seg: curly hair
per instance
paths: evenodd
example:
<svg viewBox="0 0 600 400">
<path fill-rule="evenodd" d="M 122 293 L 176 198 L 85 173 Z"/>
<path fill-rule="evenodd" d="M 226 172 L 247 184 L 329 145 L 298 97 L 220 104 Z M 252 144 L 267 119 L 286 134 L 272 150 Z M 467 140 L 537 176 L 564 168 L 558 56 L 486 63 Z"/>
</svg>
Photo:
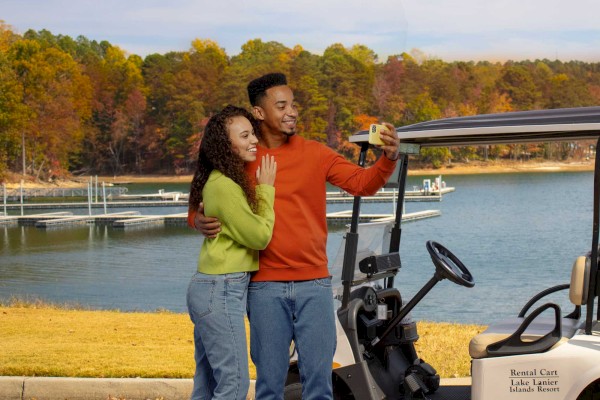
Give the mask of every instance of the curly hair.
<svg viewBox="0 0 600 400">
<path fill-rule="evenodd" d="M 256 213 L 257 203 L 254 186 L 245 172 L 245 162 L 233 151 L 231 141 L 229 137 L 229 126 L 233 118 L 240 116 L 248 119 L 256 132 L 256 122 L 251 113 L 244 109 L 233 105 L 229 105 L 210 118 L 205 128 L 199 150 L 197 167 L 191 185 L 189 199 L 189 209 L 197 209 L 202 200 L 202 191 L 212 170 L 216 169 L 231 179 L 241 187 L 252 210 Z"/>
</svg>

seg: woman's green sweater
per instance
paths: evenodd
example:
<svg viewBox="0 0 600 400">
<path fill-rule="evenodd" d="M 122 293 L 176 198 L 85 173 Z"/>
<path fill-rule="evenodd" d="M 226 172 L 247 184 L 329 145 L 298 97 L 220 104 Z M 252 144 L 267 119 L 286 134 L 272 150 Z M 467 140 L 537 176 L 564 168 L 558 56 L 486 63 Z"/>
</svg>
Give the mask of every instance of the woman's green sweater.
<svg viewBox="0 0 600 400">
<path fill-rule="evenodd" d="M 221 224 L 221 230 L 216 237 L 211 239 L 205 238 L 202 245 L 198 265 L 198 271 L 207 274 L 221 274 L 239 272 L 248 272 L 258 270 L 258 250 L 264 249 L 271 239 L 275 218 L 273 207 L 274 203 L 275 188 L 270 185 L 257 185 L 255 189 L 258 203 L 258 210 L 255 214 L 248 203 L 242 188 L 219 171 L 213 169 L 203 189 L 202 194 L 205 215 L 218 218 Z"/>
</svg>

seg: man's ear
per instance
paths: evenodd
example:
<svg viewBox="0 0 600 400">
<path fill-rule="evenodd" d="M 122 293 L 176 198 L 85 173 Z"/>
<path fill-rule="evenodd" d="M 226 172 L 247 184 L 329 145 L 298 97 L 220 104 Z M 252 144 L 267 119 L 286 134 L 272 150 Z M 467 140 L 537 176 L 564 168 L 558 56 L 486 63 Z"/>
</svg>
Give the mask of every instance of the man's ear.
<svg viewBox="0 0 600 400">
<path fill-rule="evenodd" d="M 262 121 L 265 119 L 264 114 L 264 110 L 259 106 L 253 106 L 252 109 L 252 113 L 255 118 L 260 121 Z"/>
</svg>

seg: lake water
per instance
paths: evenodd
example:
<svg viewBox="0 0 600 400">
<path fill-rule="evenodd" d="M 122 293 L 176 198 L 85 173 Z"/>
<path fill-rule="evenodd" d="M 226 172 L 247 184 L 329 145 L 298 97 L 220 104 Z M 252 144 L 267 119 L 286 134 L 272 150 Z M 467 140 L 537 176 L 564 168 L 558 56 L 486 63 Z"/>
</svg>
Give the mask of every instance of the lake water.
<svg viewBox="0 0 600 400">
<path fill-rule="evenodd" d="M 403 224 L 401 247 L 402 267 L 395 280 L 405 300 L 410 299 L 433 275 L 434 267 L 425 248 L 426 240 L 436 240 L 452 250 L 473 273 L 476 285 L 469 290 L 444 280 L 437 284 L 412 313 L 415 319 L 486 324 L 498 318 L 515 315 L 531 296 L 544 288 L 569 281 L 571 266 L 575 258 L 591 250 L 593 175 L 590 171 L 571 173 L 490 174 L 443 177 L 447 184 L 457 189 L 438 203 L 406 203 L 406 212 L 437 208 L 443 214 L 439 217 Z M 75 303 L 99 309 L 144 310 L 166 309 L 185 313 L 185 291 L 195 268 L 202 237 L 185 227 L 150 226 L 126 230 L 94 225 L 43 230 L 33 227 L 0 227 L 0 301 L 15 297 L 61 303 Z M 187 185 L 175 184 L 144 185 L 133 184 L 128 193 L 153 193 L 159 189 L 188 191 Z M 328 242 L 328 256 L 334 258 L 343 237 L 344 229 L 331 226 Z M 392 212 L 392 204 L 363 204 L 362 212 Z M 143 214 L 164 214 L 186 211 L 181 208 L 149 208 L 141 210 Z M 352 204 L 327 206 L 330 211 L 350 209 Z M 408 186 L 419 185 L 424 177 L 409 177 Z M 567 298 L 567 292 L 551 297 L 557 301 Z M 72 210 L 80 214 L 86 210 Z"/>
</svg>

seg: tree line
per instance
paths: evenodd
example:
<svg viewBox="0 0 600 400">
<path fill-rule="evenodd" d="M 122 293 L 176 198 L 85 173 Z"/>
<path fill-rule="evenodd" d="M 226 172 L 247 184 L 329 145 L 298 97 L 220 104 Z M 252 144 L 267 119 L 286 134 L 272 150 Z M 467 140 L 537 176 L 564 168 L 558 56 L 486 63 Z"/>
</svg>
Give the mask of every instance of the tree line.
<svg viewBox="0 0 600 400">
<path fill-rule="evenodd" d="M 165 173 L 170 174 L 192 173 L 195 164 L 198 146 L 207 119 L 227 104 L 249 107 L 245 87 L 250 80 L 267 72 L 280 71 L 286 74 L 295 94 L 299 109 L 299 131 L 302 136 L 323 142 L 348 157 L 354 157 L 358 148 L 346 141 L 350 135 L 376 121 L 386 121 L 399 126 L 440 118 L 512 111 L 599 105 L 600 101 L 600 63 L 550 60 L 491 62 L 447 62 L 426 56 L 417 50 L 392 56 L 383 61 L 368 47 L 358 44 L 349 48 L 333 43 L 320 55 L 312 54 L 298 45 L 291 49 L 275 41 L 249 40 L 243 45 L 239 54 L 231 56 L 213 40 L 193 39 L 189 50 L 148 55 L 143 59 L 107 42 L 30 30 L 21 35 L 0 20 L 0 180 L 9 172 L 25 173 L 44 179 L 75 174 Z M 525 157 L 561 160 L 585 156 L 589 143 L 532 144 L 422 150 L 418 160 L 438 166 L 453 161 Z"/>
</svg>

